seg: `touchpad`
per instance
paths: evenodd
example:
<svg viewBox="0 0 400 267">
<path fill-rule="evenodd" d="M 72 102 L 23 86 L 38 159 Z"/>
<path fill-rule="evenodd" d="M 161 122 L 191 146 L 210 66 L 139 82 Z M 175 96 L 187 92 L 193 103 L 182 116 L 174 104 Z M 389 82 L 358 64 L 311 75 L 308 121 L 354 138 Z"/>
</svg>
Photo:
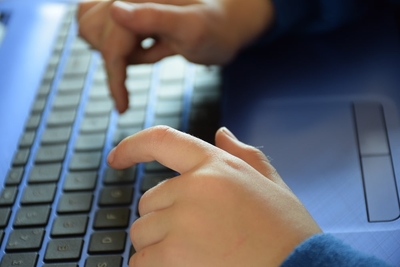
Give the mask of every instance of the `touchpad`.
<svg viewBox="0 0 400 267">
<path fill-rule="evenodd" d="M 375 103 L 359 103 L 323 101 L 258 101 L 249 112 L 248 120 L 239 124 L 247 130 L 241 131 L 241 138 L 246 142 L 261 149 L 264 153 L 270 157 L 272 163 L 285 181 L 304 204 L 324 231 L 332 232 L 350 229 L 373 222 L 394 220 L 399 217 L 399 205 L 389 148 L 382 109 L 380 105 Z"/>
</svg>

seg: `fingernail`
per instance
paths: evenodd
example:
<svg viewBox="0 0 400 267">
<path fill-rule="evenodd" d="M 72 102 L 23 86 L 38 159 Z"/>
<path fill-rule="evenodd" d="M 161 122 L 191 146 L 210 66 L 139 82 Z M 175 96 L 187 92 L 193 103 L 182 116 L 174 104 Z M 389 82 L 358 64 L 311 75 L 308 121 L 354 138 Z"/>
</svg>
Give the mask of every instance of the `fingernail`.
<svg viewBox="0 0 400 267">
<path fill-rule="evenodd" d="M 235 140 L 238 140 L 234 134 L 227 128 L 226 127 L 222 127 L 221 130 L 224 134 Z"/>
<path fill-rule="evenodd" d="M 110 164 L 112 164 L 114 160 L 115 156 L 115 152 L 116 148 L 113 148 L 109 153 L 107 158 L 107 162 Z"/>
</svg>

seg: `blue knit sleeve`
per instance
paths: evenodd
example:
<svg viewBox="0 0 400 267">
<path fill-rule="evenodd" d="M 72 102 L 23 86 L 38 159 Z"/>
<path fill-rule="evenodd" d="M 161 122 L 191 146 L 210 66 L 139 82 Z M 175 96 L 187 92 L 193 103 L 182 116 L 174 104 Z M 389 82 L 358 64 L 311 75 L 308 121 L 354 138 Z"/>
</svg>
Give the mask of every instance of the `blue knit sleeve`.
<svg viewBox="0 0 400 267">
<path fill-rule="evenodd" d="M 366 255 L 354 249 L 340 240 L 328 234 L 320 234 L 311 237 L 296 248 L 283 263 L 280 267 L 373 267 L 388 267 L 389 265 L 373 256 Z"/>
</svg>

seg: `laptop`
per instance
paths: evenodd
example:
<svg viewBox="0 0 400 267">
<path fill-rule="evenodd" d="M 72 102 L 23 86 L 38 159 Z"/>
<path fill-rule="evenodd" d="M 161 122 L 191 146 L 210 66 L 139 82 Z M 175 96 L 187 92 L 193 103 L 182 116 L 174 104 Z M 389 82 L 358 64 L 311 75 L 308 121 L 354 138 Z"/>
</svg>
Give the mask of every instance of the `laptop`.
<svg viewBox="0 0 400 267">
<path fill-rule="evenodd" d="M 167 58 L 156 64 L 131 66 L 128 70 L 127 84 L 131 97 L 128 112 L 120 116 L 114 109 L 106 85 L 106 77 L 101 57 L 76 35 L 75 3 L 57 1 L 0 1 L 0 8 L 3 37 L 0 43 L 0 123 L 2 130 L 0 144 L 0 266 L 95 266 L 127 266 L 130 254 L 135 253 L 129 239 L 129 226 L 138 217 L 137 205 L 141 195 L 159 182 L 176 174 L 154 161 L 121 171 L 110 169 L 106 163 L 106 155 L 124 137 L 153 125 L 164 124 L 192 134 L 212 143 L 215 130 L 221 125 L 228 126 L 241 140 L 258 147 L 267 154 L 285 181 L 305 205 L 322 229 L 342 239 L 357 249 L 376 256 L 395 266 L 400 265 L 400 230 L 398 184 L 400 155 L 399 96 L 400 49 L 397 29 L 391 15 L 381 13 L 348 29 L 309 38 L 287 38 L 269 46 L 256 46 L 241 53 L 233 63 L 223 68 L 192 64 L 178 56 Z"/>
</svg>

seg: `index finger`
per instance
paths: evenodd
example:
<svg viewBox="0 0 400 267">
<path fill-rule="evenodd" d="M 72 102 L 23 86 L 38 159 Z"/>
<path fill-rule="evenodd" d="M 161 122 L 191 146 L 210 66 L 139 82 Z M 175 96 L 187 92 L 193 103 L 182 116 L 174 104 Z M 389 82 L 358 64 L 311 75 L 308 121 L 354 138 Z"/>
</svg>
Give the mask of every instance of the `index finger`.
<svg viewBox="0 0 400 267">
<path fill-rule="evenodd" d="M 163 165 L 181 174 L 188 172 L 203 162 L 216 152 L 217 148 L 199 139 L 169 127 L 165 126 L 156 126 L 144 130 L 123 140 L 118 146 L 111 151 L 108 157 L 108 162 L 111 167 L 118 169 L 126 168 L 140 162 L 147 162 L 156 160 Z"/>
<path fill-rule="evenodd" d="M 78 22 L 80 18 L 88 11 L 93 7 L 99 3 L 101 1 L 87 1 L 78 4 L 78 8 L 76 14 L 76 15 Z"/>
</svg>

